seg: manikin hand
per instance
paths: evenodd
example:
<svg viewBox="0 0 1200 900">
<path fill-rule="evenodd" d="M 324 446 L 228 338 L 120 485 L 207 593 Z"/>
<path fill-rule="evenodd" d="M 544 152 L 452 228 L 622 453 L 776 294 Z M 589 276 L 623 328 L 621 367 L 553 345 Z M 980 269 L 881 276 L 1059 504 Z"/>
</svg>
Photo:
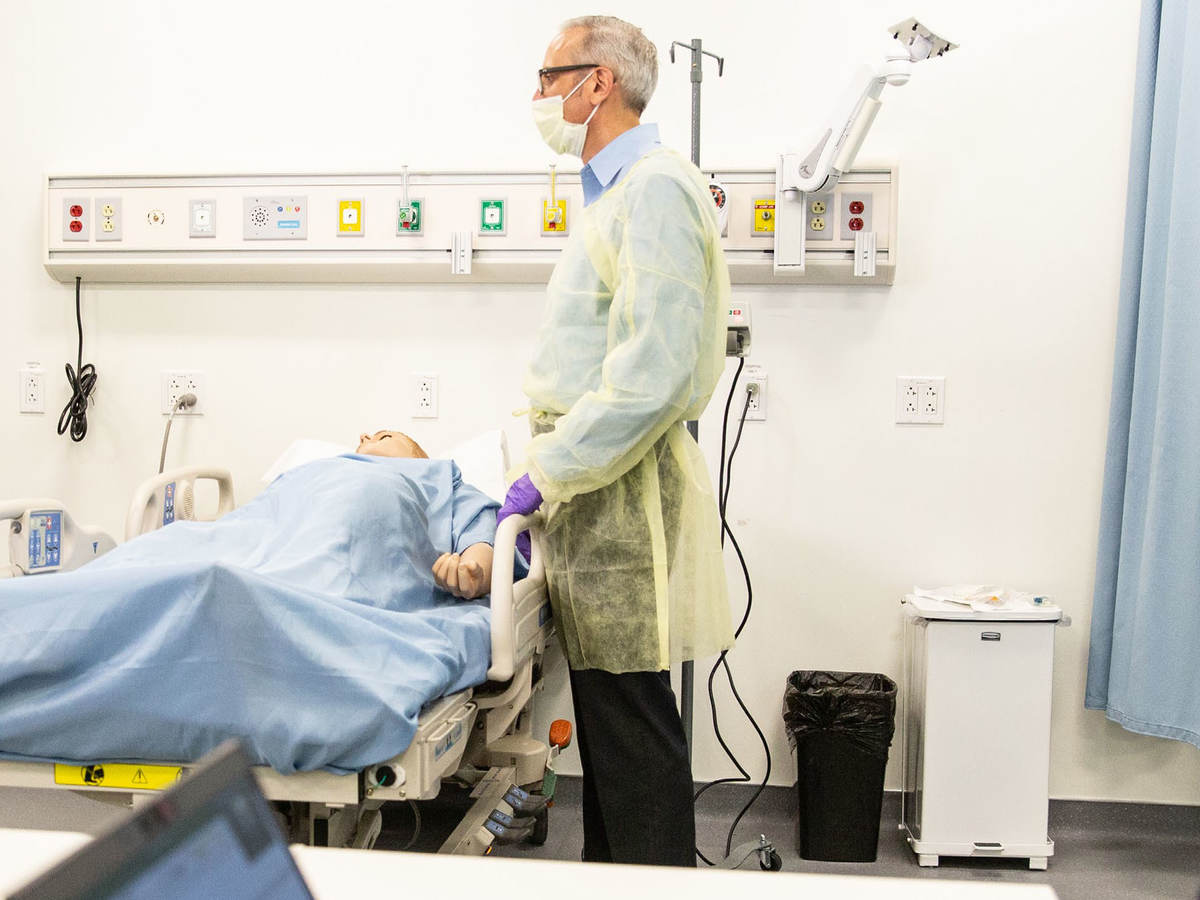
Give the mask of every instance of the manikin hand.
<svg viewBox="0 0 1200 900">
<path fill-rule="evenodd" d="M 472 545 L 460 554 L 444 553 L 435 562 L 432 569 L 438 587 L 456 597 L 463 599 L 474 599 L 484 596 L 490 591 L 493 551 L 489 544 L 481 542 Z"/>
</svg>

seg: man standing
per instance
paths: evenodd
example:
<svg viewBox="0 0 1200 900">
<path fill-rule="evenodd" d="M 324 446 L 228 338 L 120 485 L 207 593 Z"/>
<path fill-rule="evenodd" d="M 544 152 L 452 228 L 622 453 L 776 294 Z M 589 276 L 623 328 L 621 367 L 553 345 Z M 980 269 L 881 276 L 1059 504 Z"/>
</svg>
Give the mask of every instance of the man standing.
<svg viewBox="0 0 1200 900">
<path fill-rule="evenodd" d="M 723 368 L 729 283 L 708 183 L 689 161 L 660 145 L 656 126 L 639 122 L 657 81 L 657 50 L 639 29 L 617 18 L 597 16 L 568 20 L 548 48 L 532 105 L 537 128 L 553 151 L 581 156 L 584 205 L 549 283 L 546 315 L 524 388 L 531 401 L 532 440 L 527 449 L 528 472 L 513 483 L 499 517 L 546 507 L 545 552 L 551 599 L 568 660 L 584 779 L 584 860 L 694 866 L 695 831 L 692 777 L 688 751 L 670 682 L 670 664 L 715 654 L 733 644 L 715 497 L 700 451 L 683 424 L 703 412 Z"/>
</svg>

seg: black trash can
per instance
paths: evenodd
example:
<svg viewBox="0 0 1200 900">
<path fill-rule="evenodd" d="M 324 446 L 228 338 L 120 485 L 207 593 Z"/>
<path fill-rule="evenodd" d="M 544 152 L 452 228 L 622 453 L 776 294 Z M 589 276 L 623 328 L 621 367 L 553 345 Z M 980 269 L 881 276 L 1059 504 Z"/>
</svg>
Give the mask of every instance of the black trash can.
<svg viewBox="0 0 1200 900">
<path fill-rule="evenodd" d="M 881 674 L 808 671 L 795 671 L 788 677 L 783 709 L 789 740 L 797 752 L 797 848 L 802 858 L 829 861 L 872 862 L 876 860 L 885 770 L 894 727 L 897 688 L 893 680 Z"/>
</svg>

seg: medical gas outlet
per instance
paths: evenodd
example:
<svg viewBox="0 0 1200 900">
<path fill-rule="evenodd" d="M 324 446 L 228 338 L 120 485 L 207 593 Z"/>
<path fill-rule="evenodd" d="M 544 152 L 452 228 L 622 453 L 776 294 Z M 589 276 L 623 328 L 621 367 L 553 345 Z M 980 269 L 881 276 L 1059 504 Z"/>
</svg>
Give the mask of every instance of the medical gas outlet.
<svg viewBox="0 0 1200 900">
<path fill-rule="evenodd" d="M 556 165 L 550 165 L 549 170 L 549 197 L 542 202 L 541 236 L 559 236 L 567 234 L 567 199 L 558 197 Z"/>
<path fill-rule="evenodd" d="M 492 235 L 503 236 L 506 232 L 506 201 L 502 199 L 485 199 L 480 201 L 479 232 L 480 236 L 488 236 Z"/>
<path fill-rule="evenodd" d="M 560 236 L 568 234 L 567 219 L 567 200 L 563 198 L 558 198 L 552 207 L 550 199 L 543 200 L 543 207 L 541 232 L 543 236 Z"/>
<path fill-rule="evenodd" d="M 399 201 L 397 211 L 397 235 L 418 235 L 423 233 L 422 199 L 412 198 L 406 203 L 403 199 Z"/>
<path fill-rule="evenodd" d="M 758 197 L 753 199 L 753 218 L 751 232 L 753 236 L 773 236 L 775 232 L 775 197 Z"/>
<path fill-rule="evenodd" d="M 361 237 L 364 233 L 364 202 L 362 198 L 342 199 L 338 201 L 337 233 L 339 237 Z"/>
</svg>

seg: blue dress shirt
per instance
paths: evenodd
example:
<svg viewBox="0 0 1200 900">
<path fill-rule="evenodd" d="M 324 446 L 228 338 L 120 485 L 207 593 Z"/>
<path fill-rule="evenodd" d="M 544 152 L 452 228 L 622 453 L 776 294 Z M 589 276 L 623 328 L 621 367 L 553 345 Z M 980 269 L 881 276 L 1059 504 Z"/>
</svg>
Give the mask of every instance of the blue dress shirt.
<svg viewBox="0 0 1200 900">
<path fill-rule="evenodd" d="M 607 190 L 621 180 L 633 164 L 660 145 L 657 124 L 648 123 L 639 125 L 621 134 L 599 151 L 580 171 L 585 207 L 591 204 Z"/>
</svg>

